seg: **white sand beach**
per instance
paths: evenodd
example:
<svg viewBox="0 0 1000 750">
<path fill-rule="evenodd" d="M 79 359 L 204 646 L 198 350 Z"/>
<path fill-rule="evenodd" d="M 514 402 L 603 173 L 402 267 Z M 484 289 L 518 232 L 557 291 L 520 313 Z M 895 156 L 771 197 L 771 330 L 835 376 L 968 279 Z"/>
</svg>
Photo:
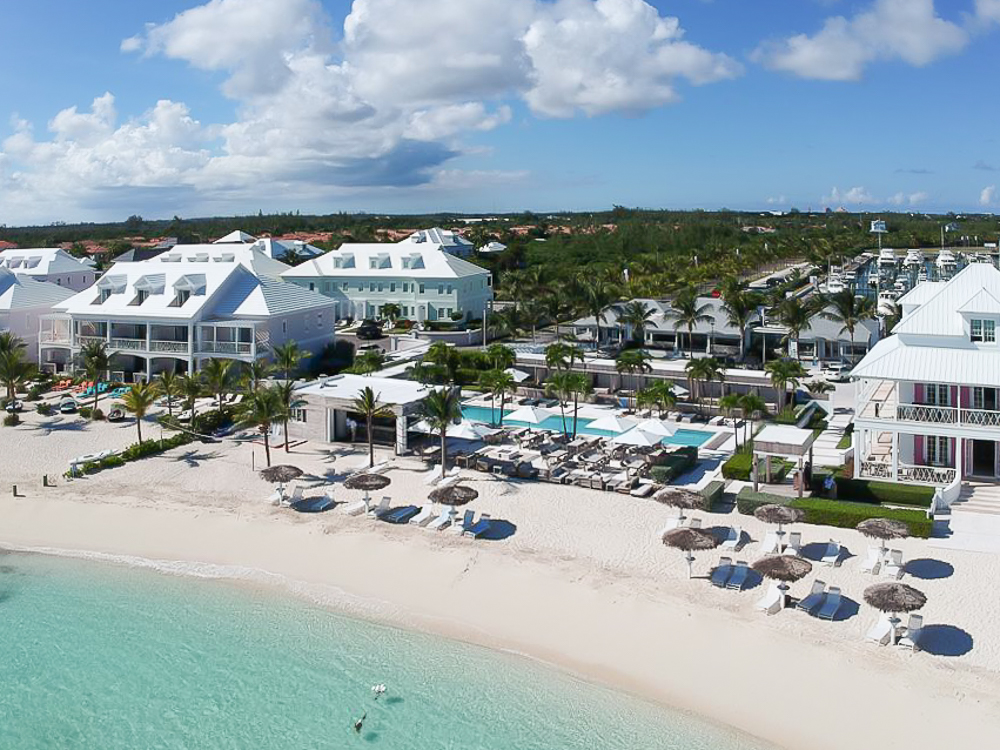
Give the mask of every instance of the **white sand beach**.
<svg viewBox="0 0 1000 750">
<path fill-rule="evenodd" d="M 658 532 L 674 511 L 648 499 L 534 482 L 504 481 L 473 472 L 463 473 L 481 495 L 469 507 L 510 522 L 512 534 L 501 540 L 478 540 L 344 515 L 342 507 L 310 516 L 263 503 L 273 489 L 250 469 L 263 466 L 263 446 L 246 443 L 197 444 L 71 482 L 60 477 L 73 455 L 134 442 L 134 425 L 87 424 L 56 429 L 31 413 L 26 427 L 0 430 L 0 546 L 151 561 L 168 571 L 235 577 L 286 588 L 346 612 L 527 655 L 600 682 L 728 724 L 791 750 L 835 750 L 855 746 L 899 748 L 981 747 L 1000 734 L 1000 600 L 995 591 L 1000 565 L 997 556 L 936 549 L 923 539 L 894 542 L 914 564 L 905 581 L 926 593 L 927 654 L 865 644 L 863 636 L 878 614 L 860 600 L 863 589 L 875 580 L 858 570 L 869 540 L 851 530 L 799 525 L 805 545 L 837 538 L 853 555 L 835 569 L 815 564 L 813 574 L 792 586 L 791 594 L 802 597 L 815 577 L 842 588 L 848 598 L 837 622 L 824 622 L 790 609 L 768 618 L 753 609 L 766 583 L 740 593 L 715 589 L 704 578 L 720 553 L 700 553 L 690 581 L 680 552 L 662 547 Z M 354 501 L 362 495 L 337 486 L 345 471 L 365 464 L 364 452 L 304 445 L 287 454 L 275 448 L 273 461 L 302 467 L 307 498 L 334 481 L 337 501 Z M 428 490 L 419 461 L 399 459 L 387 473 L 392 505 L 425 504 Z M 753 540 L 762 539 L 765 525 L 736 513 L 700 514 L 706 527 L 740 523 Z M 756 540 L 734 556 L 751 561 L 756 557 Z M 54 488 L 41 488 L 41 475 L 60 476 Z M 17 483 L 22 497 L 11 497 L 10 484 Z"/>
</svg>

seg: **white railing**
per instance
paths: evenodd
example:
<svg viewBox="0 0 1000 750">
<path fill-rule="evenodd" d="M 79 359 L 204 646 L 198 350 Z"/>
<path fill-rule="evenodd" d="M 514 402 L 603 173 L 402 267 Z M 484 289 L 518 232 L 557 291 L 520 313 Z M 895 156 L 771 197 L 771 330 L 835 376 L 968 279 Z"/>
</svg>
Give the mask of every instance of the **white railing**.
<svg viewBox="0 0 1000 750">
<path fill-rule="evenodd" d="M 862 477 L 866 478 L 890 480 L 892 475 L 892 468 L 891 463 L 870 460 L 861 462 L 860 473 Z"/>
<path fill-rule="evenodd" d="M 1000 411 L 996 411 L 977 409 L 960 409 L 961 413 L 959 419 L 960 423 L 973 426 L 996 427 L 1000 427 Z"/>
<path fill-rule="evenodd" d="M 198 351 L 206 353 L 236 354 L 243 355 L 251 355 L 253 344 L 240 342 L 200 342 Z"/>
<path fill-rule="evenodd" d="M 40 334 L 40 339 L 42 343 L 62 343 L 66 344 L 70 343 L 71 339 L 68 332 L 46 331 L 42 331 Z"/>
<path fill-rule="evenodd" d="M 138 350 L 145 350 L 145 339 L 116 338 L 112 338 L 108 348 L 115 349 Z"/>
<path fill-rule="evenodd" d="M 955 424 L 959 422 L 959 409 L 953 407 L 913 404 L 899 404 L 896 409 L 896 418 L 900 421 L 911 421 L 934 424 Z M 890 418 L 890 415 L 885 415 Z"/>
<path fill-rule="evenodd" d="M 76 342 L 78 346 L 82 346 L 86 344 L 98 342 L 106 343 L 107 339 L 103 336 L 96 336 L 76 335 Z"/>
<path fill-rule="evenodd" d="M 189 353 L 189 344 L 185 341 L 159 341 L 151 340 L 149 350 L 155 352 L 180 353 L 186 354 Z"/>
<path fill-rule="evenodd" d="M 919 466 L 900 464 L 897 475 L 897 481 L 941 485 L 950 485 L 956 478 L 956 469 L 947 467 Z"/>
</svg>

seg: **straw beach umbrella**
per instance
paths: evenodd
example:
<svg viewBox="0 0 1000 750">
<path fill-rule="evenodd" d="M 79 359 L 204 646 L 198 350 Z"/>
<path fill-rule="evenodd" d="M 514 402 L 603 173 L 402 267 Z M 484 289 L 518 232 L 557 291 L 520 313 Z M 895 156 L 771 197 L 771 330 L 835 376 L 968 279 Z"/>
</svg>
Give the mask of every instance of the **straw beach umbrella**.
<svg viewBox="0 0 1000 750">
<path fill-rule="evenodd" d="M 681 524 L 685 519 L 684 510 L 705 510 L 705 499 L 701 494 L 680 488 L 676 487 L 667 487 L 654 494 L 653 499 L 665 505 L 678 508 L 679 511 L 678 520 Z"/>
<path fill-rule="evenodd" d="M 695 528 L 683 527 L 670 530 L 664 533 L 662 539 L 663 545 L 684 551 L 688 567 L 689 578 L 693 577 L 693 565 L 694 557 L 692 552 L 713 549 L 718 546 L 720 542 L 713 534 L 706 530 Z"/>
<path fill-rule="evenodd" d="M 880 611 L 891 615 L 890 621 L 894 629 L 893 642 L 895 642 L 895 628 L 899 621 L 896 613 L 916 611 L 926 604 L 927 598 L 924 593 L 906 584 L 898 582 L 887 582 L 872 585 L 865 589 L 863 597 L 868 604 Z"/>
<path fill-rule="evenodd" d="M 478 491 L 470 487 L 458 484 L 453 484 L 443 487 L 439 487 L 434 490 L 428 495 L 432 502 L 450 506 L 451 510 L 450 514 L 453 518 L 457 511 L 454 509 L 459 506 L 467 504 L 478 497 Z"/>
<path fill-rule="evenodd" d="M 782 555 L 772 555 L 757 560 L 752 563 L 751 568 L 761 575 L 772 580 L 779 581 L 779 588 L 784 596 L 787 592 L 789 583 L 795 582 L 803 578 L 812 571 L 812 564 L 807 560 L 798 556 Z"/>
<path fill-rule="evenodd" d="M 365 494 L 364 500 L 367 513 L 370 509 L 369 505 L 370 501 L 369 491 L 375 491 L 383 489 L 391 484 L 391 480 L 387 477 L 379 474 L 362 473 L 351 476 L 344 482 L 344 486 L 348 489 L 357 490 L 363 490 Z"/>
<path fill-rule="evenodd" d="M 754 511 L 754 515 L 757 519 L 767 523 L 778 524 L 777 536 L 778 534 L 779 544 L 784 534 L 783 525 L 787 524 L 800 522 L 804 516 L 804 511 L 786 505 L 774 504 L 768 504 L 759 507 Z"/>
<path fill-rule="evenodd" d="M 881 541 L 881 557 L 885 556 L 887 548 L 885 542 L 889 540 L 908 537 L 910 533 L 908 525 L 900 521 L 882 518 L 870 518 L 857 524 L 856 529 L 864 535 Z"/>
<path fill-rule="evenodd" d="M 303 475 L 303 471 L 297 467 L 289 465 L 276 465 L 260 471 L 260 475 L 265 481 L 278 484 L 278 490 L 283 494 L 285 484 Z"/>
</svg>

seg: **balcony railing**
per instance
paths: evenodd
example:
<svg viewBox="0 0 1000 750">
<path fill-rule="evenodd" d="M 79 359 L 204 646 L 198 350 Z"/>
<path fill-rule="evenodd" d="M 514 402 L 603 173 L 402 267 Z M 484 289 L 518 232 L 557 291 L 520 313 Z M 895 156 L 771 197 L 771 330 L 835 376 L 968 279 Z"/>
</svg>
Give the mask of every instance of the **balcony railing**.
<svg viewBox="0 0 1000 750">
<path fill-rule="evenodd" d="M 144 350 L 146 342 L 145 339 L 118 338 L 111 338 L 109 345 L 109 349 L 120 349 L 138 351 Z"/>
<path fill-rule="evenodd" d="M 992 410 L 922 404 L 888 404 L 877 410 L 866 404 L 860 411 L 862 418 L 890 421 L 949 426 L 966 426 L 992 428 L 1000 428 L 1000 410 Z"/>
<path fill-rule="evenodd" d="M 155 340 L 150 342 L 149 350 L 153 352 L 176 353 L 186 354 L 189 353 L 189 345 L 187 341 L 157 341 Z"/>
<path fill-rule="evenodd" d="M 201 342 L 199 345 L 199 352 L 208 353 L 247 355 L 252 354 L 253 345 L 251 343 L 237 342 Z"/>
<path fill-rule="evenodd" d="M 71 338 L 68 332 L 50 331 L 42 331 L 40 334 L 40 342 L 45 343 L 68 344 L 71 342 Z"/>
<path fill-rule="evenodd" d="M 935 424 L 955 424 L 959 422 L 959 409 L 953 407 L 913 404 L 899 404 L 896 409 L 896 418 L 901 421 L 911 421 Z"/>
<path fill-rule="evenodd" d="M 948 467 L 924 466 L 905 464 L 900 462 L 897 467 L 895 481 L 939 485 L 948 485 L 955 479 L 956 469 Z M 860 474 L 861 478 L 893 481 L 891 462 L 869 460 L 860 462 Z"/>
<path fill-rule="evenodd" d="M 76 335 L 76 342 L 77 346 L 82 346 L 91 343 L 101 342 L 102 343 L 107 343 L 107 339 L 103 336 Z"/>
</svg>

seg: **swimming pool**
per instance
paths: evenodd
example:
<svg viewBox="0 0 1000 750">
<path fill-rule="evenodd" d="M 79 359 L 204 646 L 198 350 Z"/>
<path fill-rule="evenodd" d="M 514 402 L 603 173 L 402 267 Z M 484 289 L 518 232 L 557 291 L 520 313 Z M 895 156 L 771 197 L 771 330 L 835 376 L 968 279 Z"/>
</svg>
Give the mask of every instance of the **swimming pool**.
<svg viewBox="0 0 1000 750">
<path fill-rule="evenodd" d="M 698 447 L 710 439 L 713 433 L 704 430 L 686 429 L 678 429 L 674 435 L 664 438 L 662 442 L 666 444 L 683 446 Z M 572 411 L 567 411 L 565 427 L 561 416 L 557 415 L 549 417 L 537 425 L 514 421 L 507 421 L 506 417 L 514 410 L 504 409 L 505 425 L 560 431 L 572 431 Z M 494 423 L 494 417 L 499 418 L 500 409 L 491 410 L 488 406 L 462 405 L 462 416 L 470 421 L 486 424 Z M 604 430 L 588 428 L 591 419 L 577 418 L 577 433 L 607 437 L 613 437 L 620 433 Z"/>
</svg>

